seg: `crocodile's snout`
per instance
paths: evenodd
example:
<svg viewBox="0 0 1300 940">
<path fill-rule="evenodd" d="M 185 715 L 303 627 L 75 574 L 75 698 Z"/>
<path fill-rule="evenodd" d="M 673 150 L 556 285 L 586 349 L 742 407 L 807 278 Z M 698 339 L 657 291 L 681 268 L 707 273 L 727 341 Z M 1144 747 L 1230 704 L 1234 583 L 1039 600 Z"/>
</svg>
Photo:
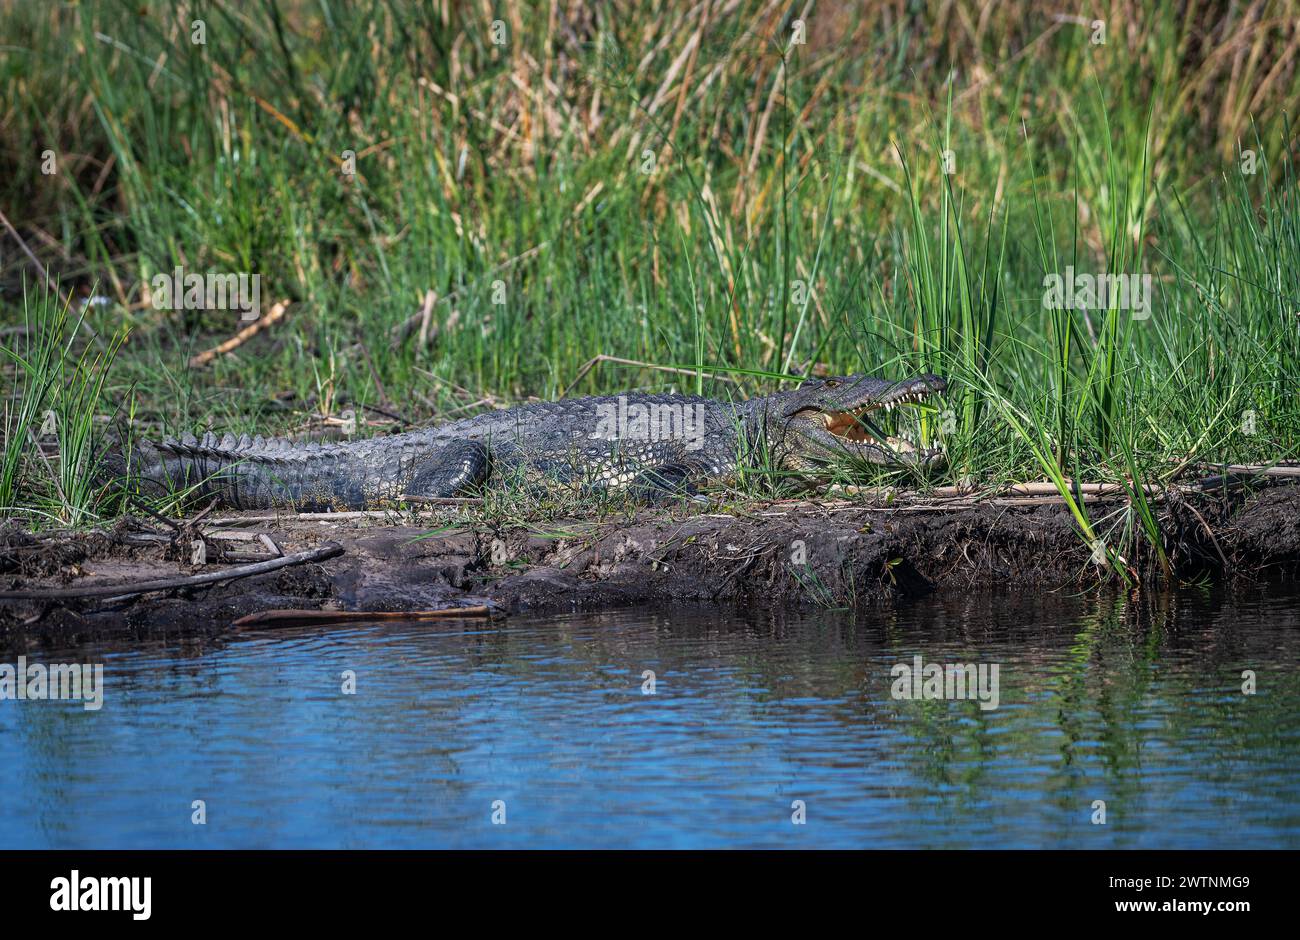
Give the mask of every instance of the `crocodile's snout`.
<svg viewBox="0 0 1300 940">
<path fill-rule="evenodd" d="M 864 376 L 826 379 L 807 383 L 799 390 L 804 400 L 792 402 L 791 423 L 811 447 L 810 460 L 825 456 L 825 451 L 880 464 L 928 465 L 942 461 L 942 451 L 910 436 L 923 422 L 911 422 L 903 412 L 915 408 L 934 410 L 934 401 L 946 392 L 949 383 L 942 376 L 923 374 L 895 382 Z M 802 455 L 792 454 L 792 463 L 803 467 Z"/>
</svg>

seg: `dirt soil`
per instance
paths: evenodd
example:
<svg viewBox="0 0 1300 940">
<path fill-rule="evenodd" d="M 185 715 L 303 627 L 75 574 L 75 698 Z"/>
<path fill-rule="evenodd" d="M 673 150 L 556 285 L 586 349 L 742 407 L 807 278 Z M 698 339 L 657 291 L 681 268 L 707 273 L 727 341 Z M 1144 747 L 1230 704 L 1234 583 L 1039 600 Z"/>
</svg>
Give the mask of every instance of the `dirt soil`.
<svg viewBox="0 0 1300 940">
<path fill-rule="evenodd" d="M 336 542 L 345 550 L 338 557 L 211 585 L 119 598 L 0 600 L 0 646 L 83 639 L 110 629 L 144 635 L 224 633 L 242 615 L 275 608 L 386 611 L 485 605 L 502 615 L 583 611 L 624 606 L 700 602 L 765 607 L 790 604 L 865 605 L 910 595 L 995 588 L 1042 589 L 1094 586 L 1106 578 L 1063 505 L 1004 499 L 960 507 L 905 498 L 883 506 L 843 501 L 777 502 L 719 511 L 660 508 L 617 519 L 495 529 L 466 506 L 436 520 L 312 519 L 246 514 L 249 521 L 202 528 L 214 551 L 205 565 L 191 566 L 188 551 L 152 521 L 125 520 L 109 531 L 40 538 L 14 528 L 0 529 L 0 590 L 38 591 L 189 575 L 230 568 L 221 545 L 239 561 L 257 558 L 258 533 L 267 534 L 285 554 Z M 1214 494 L 1172 494 L 1156 504 L 1174 577 L 1288 578 L 1300 569 L 1300 486 L 1284 485 Z M 1125 521 L 1126 504 L 1101 498 L 1087 505 L 1099 532 Z M 1150 549 L 1127 561 L 1132 582 L 1150 584 L 1163 578 Z M 233 530 L 243 542 L 222 541 Z"/>
</svg>

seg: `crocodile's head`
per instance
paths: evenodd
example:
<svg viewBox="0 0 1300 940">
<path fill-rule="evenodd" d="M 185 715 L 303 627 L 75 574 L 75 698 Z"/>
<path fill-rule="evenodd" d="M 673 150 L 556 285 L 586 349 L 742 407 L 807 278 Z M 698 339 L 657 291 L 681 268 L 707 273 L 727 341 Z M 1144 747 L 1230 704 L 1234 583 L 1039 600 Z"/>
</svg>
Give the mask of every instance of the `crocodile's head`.
<svg viewBox="0 0 1300 940">
<path fill-rule="evenodd" d="M 942 462 L 942 451 L 936 447 L 924 448 L 906 436 L 910 428 L 900 409 L 930 405 L 946 391 L 947 381 L 938 376 L 926 374 L 895 382 L 864 375 L 809 379 L 798 388 L 771 396 L 767 416 L 784 422 L 784 462 L 793 469 L 807 469 L 840 456 L 881 464 L 924 466 Z"/>
</svg>

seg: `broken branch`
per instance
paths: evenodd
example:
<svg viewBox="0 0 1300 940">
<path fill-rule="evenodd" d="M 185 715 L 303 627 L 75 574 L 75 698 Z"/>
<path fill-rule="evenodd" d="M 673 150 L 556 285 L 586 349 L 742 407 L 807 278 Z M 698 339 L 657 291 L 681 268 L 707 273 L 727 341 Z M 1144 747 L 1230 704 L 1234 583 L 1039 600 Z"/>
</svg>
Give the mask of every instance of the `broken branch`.
<svg viewBox="0 0 1300 940">
<path fill-rule="evenodd" d="M 159 579 L 133 583 L 88 586 L 79 588 L 47 589 L 32 591 L 0 591 L 0 600 L 28 600 L 67 599 L 93 597 L 121 597 L 180 588 L 186 588 L 246 577 L 276 570 L 293 565 L 324 560 L 344 553 L 342 545 L 330 542 L 311 550 L 256 563 L 193 576 Z"/>
</svg>

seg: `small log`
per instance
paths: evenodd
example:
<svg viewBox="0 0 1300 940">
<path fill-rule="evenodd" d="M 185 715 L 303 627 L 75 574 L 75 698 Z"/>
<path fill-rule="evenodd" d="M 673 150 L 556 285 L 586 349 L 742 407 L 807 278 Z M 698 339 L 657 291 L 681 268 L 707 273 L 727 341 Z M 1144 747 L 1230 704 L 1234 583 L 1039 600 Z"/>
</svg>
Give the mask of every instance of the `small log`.
<svg viewBox="0 0 1300 940">
<path fill-rule="evenodd" d="M 250 614 L 240 618 L 233 623 L 236 627 L 259 626 L 282 626 L 383 621 L 415 621 L 464 618 L 488 618 L 492 616 L 492 610 L 486 606 L 471 606 L 467 607 L 409 611 L 348 611 L 285 609 L 273 609 Z"/>
</svg>

